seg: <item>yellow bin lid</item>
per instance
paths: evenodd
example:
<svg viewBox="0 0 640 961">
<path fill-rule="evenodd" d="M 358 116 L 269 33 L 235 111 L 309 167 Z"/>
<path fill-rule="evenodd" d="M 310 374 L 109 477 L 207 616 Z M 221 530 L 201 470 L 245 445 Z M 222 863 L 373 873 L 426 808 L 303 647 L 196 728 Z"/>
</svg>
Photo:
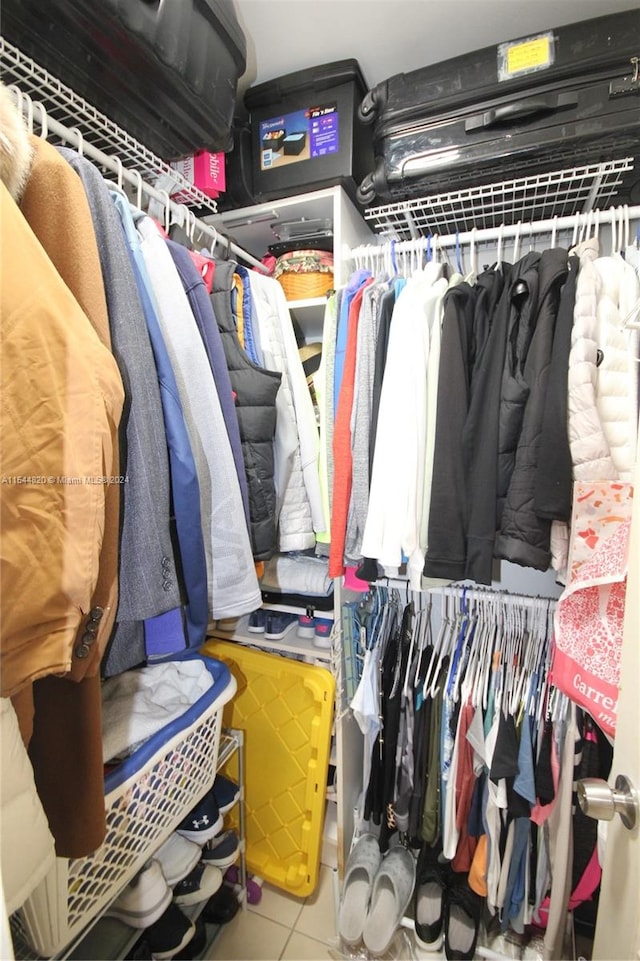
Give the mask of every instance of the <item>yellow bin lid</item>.
<svg viewBox="0 0 640 961">
<path fill-rule="evenodd" d="M 333 676 L 328 669 L 288 659 L 280 655 L 256 650 L 234 643 L 209 639 L 200 651 L 227 664 L 237 682 L 237 694 L 224 708 L 223 725 L 244 731 L 246 861 L 249 872 L 296 896 L 305 897 L 314 891 L 318 878 L 324 821 L 327 775 L 330 751 L 335 685 Z"/>
</svg>

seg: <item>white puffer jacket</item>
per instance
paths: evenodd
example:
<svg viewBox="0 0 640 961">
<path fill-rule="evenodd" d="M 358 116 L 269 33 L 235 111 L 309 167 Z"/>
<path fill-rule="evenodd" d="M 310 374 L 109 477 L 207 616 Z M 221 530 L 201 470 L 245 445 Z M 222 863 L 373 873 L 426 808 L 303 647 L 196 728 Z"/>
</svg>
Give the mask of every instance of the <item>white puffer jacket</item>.
<svg viewBox="0 0 640 961">
<path fill-rule="evenodd" d="M 573 328 L 568 371 L 568 432 L 575 480 L 617 480 L 618 474 L 611 453 L 598 402 L 599 381 L 598 372 L 599 349 L 598 306 L 602 282 L 600 273 L 595 265 L 599 251 L 598 238 L 591 238 L 575 247 L 575 253 L 580 257 L 580 267 L 577 281 Z"/>
<path fill-rule="evenodd" d="M 598 411 L 618 479 L 631 483 L 635 461 L 637 438 L 637 408 L 638 382 L 637 339 L 631 329 L 623 327 L 623 320 L 640 297 L 640 285 L 635 271 L 619 254 L 596 259 L 595 265 L 600 281 L 597 309 L 597 339 L 600 352 L 597 370 L 596 395 Z"/>
<path fill-rule="evenodd" d="M 53 867 L 55 862 L 54 843 L 42 805 L 36 791 L 33 771 L 19 730 L 17 718 L 11 700 L 3 697 L 0 701 L 0 823 L 2 827 L 0 834 L 1 875 L 7 914 L 11 914 L 20 907 Z"/>
<path fill-rule="evenodd" d="M 250 282 L 259 328 L 259 337 L 265 367 L 282 373 L 281 385 L 277 398 L 277 421 L 275 441 L 275 477 L 279 516 L 279 551 L 284 552 L 304 550 L 315 547 L 316 535 L 326 529 L 318 469 L 319 437 L 312 402 L 298 350 L 290 314 L 282 288 L 276 280 L 264 276 L 255 271 L 250 271 Z"/>
</svg>

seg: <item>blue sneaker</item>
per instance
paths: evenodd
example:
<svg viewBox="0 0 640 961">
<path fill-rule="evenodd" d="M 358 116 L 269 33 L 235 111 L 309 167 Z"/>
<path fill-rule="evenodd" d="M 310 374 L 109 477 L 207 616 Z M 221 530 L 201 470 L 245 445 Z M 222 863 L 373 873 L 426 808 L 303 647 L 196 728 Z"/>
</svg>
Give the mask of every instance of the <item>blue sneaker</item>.
<svg viewBox="0 0 640 961">
<path fill-rule="evenodd" d="M 176 828 L 176 832 L 182 836 L 202 846 L 208 840 L 214 837 L 223 828 L 223 818 L 219 811 L 213 792 L 209 791 Z"/>
<path fill-rule="evenodd" d="M 240 796 L 240 789 L 238 784 L 222 775 L 217 773 L 212 791 L 220 813 L 222 815 L 226 814 L 234 805 L 238 800 Z"/>
<path fill-rule="evenodd" d="M 334 624 L 333 620 L 326 618 L 315 618 L 315 625 L 314 636 L 313 643 L 315 647 L 327 649 L 331 647 L 331 636 Z"/>
<path fill-rule="evenodd" d="M 265 638 L 276 640 L 283 638 L 291 626 L 298 623 L 298 615 L 282 612 L 269 612 L 267 615 L 265 630 Z"/>
<path fill-rule="evenodd" d="M 299 615 L 298 620 L 297 635 L 302 638 L 309 639 L 313 639 L 315 635 L 315 618 L 305 615 Z"/>
<path fill-rule="evenodd" d="M 203 845 L 201 858 L 203 863 L 224 869 L 232 865 L 237 861 L 239 854 L 239 844 L 237 836 L 233 830 L 228 830 L 223 832 L 215 838 Z"/>
<path fill-rule="evenodd" d="M 267 613 L 264 609 L 259 609 L 250 613 L 248 620 L 248 631 L 252 633 L 264 633 L 265 631 L 267 617 Z"/>
</svg>

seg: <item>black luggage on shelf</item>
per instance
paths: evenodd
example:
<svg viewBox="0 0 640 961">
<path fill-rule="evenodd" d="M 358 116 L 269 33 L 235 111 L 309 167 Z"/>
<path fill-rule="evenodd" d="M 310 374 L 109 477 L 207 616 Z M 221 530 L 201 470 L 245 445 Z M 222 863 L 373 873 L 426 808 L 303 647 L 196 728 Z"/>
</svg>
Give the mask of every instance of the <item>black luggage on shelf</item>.
<svg viewBox="0 0 640 961">
<path fill-rule="evenodd" d="M 160 3 L 141 0 L 2 0 L 2 35 L 8 41 L 164 160 L 175 160 L 198 149 L 228 150 L 238 82 L 246 66 L 246 43 L 231 0 L 164 0 Z M 4 76 L 5 83 L 12 83 L 10 74 Z"/>
<path fill-rule="evenodd" d="M 365 205 L 378 198 L 382 201 L 402 200 L 581 165 L 639 155 L 640 115 L 640 87 L 637 58 L 640 54 L 640 10 L 635 9 L 565 26 L 487 48 L 388 79 L 369 91 L 359 107 L 360 121 L 374 124 L 374 169 L 359 183 L 358 200 Z M 638 203 L 636 183 L 625 200 Z"/>
</svg>

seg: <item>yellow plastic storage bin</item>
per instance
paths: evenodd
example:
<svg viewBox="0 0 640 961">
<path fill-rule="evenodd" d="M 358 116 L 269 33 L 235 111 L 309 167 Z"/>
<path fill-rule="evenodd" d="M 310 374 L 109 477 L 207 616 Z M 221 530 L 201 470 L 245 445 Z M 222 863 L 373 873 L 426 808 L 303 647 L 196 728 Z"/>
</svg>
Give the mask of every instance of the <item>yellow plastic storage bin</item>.
<svg viewBox="0 0 640 961">
<path fill-rule="evenodd" d="M 244 731 L 246 855 L 247 870 L 278 887 L 302 899 L 314 891 L 318 879 L 324 822 L 327 773 L 329 761 L 335 685 L 334 677 L 327 669 L 295 661 L 276 654 L 259 651 L 234 643 L 211 639 L 202 647 L 202 653 L 226 663 L 238 685 L 233 702 L 225 706 L 224 725 Z"/>
</svg>

